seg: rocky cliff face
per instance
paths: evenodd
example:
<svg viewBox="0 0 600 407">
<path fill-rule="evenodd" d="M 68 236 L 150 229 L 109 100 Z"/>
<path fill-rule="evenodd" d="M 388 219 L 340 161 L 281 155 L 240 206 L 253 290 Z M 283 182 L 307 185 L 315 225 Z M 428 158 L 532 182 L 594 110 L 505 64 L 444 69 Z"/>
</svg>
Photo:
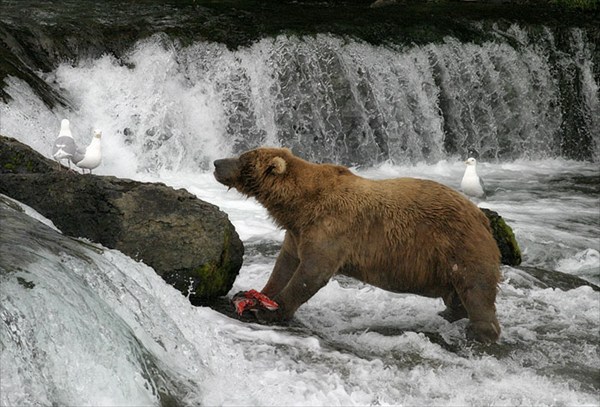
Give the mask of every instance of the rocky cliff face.
<svg viewBox="0 0 600 407">
<path fill-rule="evenodd" d="M 0 136 L 0 192 L 30 206 L 52 221 L 65 235 L 86 238 L 110 248 L 116 249 L 150 266 L 169 283 L 186 295 L 194 302 L 202 302 L 226 294 L 232 286 L 242 264 L 243 246 L 233 226 L 226 215 L 215 206 L 200 200 L 185 190 L 176 190 L 159 183 L 143 183 L 109 176 L 82 175 L 63 169 L 30 148 L 13 139 Z"/>
</svg>

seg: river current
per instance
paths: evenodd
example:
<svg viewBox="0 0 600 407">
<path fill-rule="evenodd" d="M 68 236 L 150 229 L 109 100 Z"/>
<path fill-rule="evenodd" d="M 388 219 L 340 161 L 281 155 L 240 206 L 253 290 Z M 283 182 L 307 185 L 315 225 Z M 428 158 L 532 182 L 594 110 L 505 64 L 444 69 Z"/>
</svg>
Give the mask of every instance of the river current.
<svg viewBox="0 0 600 407">
<path fill-rule="evenodd" d="M 497 305 L 502 334 L 499 343 L 485 347 L 464 340 L 465 320 L 449 324 L 436 314 L 444 308 L 441 300 L 389 293 L 347 278 L 335 278 L 300 309 L 290 327 L 271 327 L 239 322 L 207 307 L 195 307 L 145 265 L 94 243 L 67 238 L 31 208 L 22 213 L 8 208 L 1 238 L 0 335 L 0 402 L 1 406 L 36 405 L 416 405 L 563 406 L 600 404 L 600 291 L 600 189 L 598 115 L 583 124 L 592 141 L 587 160 L 571 160 L 555 139 L 562 122 L 556 81 L 540 44 L 528 43 L 527 34 L 516 26 L 508 31 L 522 47 L 494 43 L 468 44 L 449 38 L 442 44 L 408 47 L 378 46 L 325 34 L 307 38 L 284 35 L 265 39 L 234 51 L 217 43 L 201 42 L 183 46 L 160 34 L 135 43 L 122 60 L 111 55 L 64 62 L 38 76 L 70 102 L 50 108 L 25 81 L 9 75 L 2 86 L 11 99 L 0 103 L 0 133 L 20 140 L 48 157 L 62 117 L 70 120 L 77 143 L 88 144 L 93 127 L 103 129 L 103 164 L 93 172 L 184 188 L 226 212 L 247 248 L 243 266 L 230 293 L 263 286 L 274 264 L 283 235 L 260 205 L 215 182 L 210 162 L 258 145 L 288 146 L 307 159 L 343 163 L 362 176 L 373 178 L 408 176 L 433 179 L 458 189 L 467 153 L 480 157 L 478 170 L 493 194 L 478 205 L 498 211 L 513 229 L 524 255 L 520 267 L 503 266 Z M 589 112 L 599 112 L 598 86 L 581 32 L 572 31 L 581 53 L 582 83 Z M 21 231 L 34 219 L 41 220 L 34 239 Z"/>
</svg>

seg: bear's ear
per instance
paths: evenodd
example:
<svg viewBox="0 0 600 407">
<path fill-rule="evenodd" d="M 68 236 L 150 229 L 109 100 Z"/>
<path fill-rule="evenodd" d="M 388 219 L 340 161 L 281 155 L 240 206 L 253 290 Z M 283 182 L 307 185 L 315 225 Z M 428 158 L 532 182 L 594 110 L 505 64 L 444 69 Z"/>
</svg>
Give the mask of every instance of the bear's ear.
<svg viewBox="0 0 600 407">
<path fill-rule="evenodd" d="M 269 167 L 272 172 L 279 175 L 284 173 L 286 170 L 287 165 L 285 160 L 282 158 L 277 156 L 272 159 Z"/>
</svg>

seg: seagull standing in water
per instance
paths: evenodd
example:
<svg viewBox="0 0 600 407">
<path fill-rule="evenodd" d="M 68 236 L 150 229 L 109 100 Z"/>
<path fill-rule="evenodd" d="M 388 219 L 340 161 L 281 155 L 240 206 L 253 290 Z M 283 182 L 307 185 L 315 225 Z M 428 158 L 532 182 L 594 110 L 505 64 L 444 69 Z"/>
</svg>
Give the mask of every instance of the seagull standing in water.
<svg viewBox="0 0 600 407">
<path fill-rule="evenodd" d="M 101 148 L 101 137 L 102 133 L 101 130 L 95 129 L 94 131 L 94 135 L 90 144 L 85 150 L 78 150 L 73 156 L 73 160 L 78 167 L 82 168 L 83 172 L 88 168 L 90 175 L 93 169 L 97 168 L 100 164 L 102 159 Z"/>
<path fill-rule="evenodd" d="M 477 162 L 475 158 L 471 157 L 465 161 L 466 169 L 463 177 L 461 183 L 461 189 L 467 196 L 483 199 L 486 197 L 483 180 L 479 177 L 476 170 Z"/>
<path fill-rule="evenodd" d="M 77 147 L 73 138 L 70 128 L 70 121 L 64 118 L 61 122 L 61 128 L 59 134 L 54 143 L 52 153 L 53 158 L 58 162 L 60 169 L 62 160 L 66 159 L 70 170 L 70 163 L 73 157 L 77 152 Z"/>
</svg>

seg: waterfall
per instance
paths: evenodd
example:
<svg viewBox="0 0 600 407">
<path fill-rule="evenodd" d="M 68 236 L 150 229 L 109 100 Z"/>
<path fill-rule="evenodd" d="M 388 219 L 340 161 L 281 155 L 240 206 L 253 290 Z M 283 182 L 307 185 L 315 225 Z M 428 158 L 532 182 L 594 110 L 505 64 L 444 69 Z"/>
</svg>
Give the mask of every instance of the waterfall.
<svg viewBox="0 0 600 407">
<path fill-rule="evenodd" d="M 420 45 L 374 45 L 358 40 L 326 34 L 311 36 L 278 35 L 232 51 L 220 43 L 201 41 L 186 45 L 161 33 L 138 42 L 120 58 L 109 54 L 72 63 L 62 62 L 55 70 L 42 75 L 43 80 L 70 102 L 70 109 L 57 107 L 51 112 L 42 114 L 37 110 L 28 114 L 46 118 L 47 134 L 41 136 L 46 146 L 54 136 L 52 124 L 67 114 L 87 144 L 90 128 L 99 127 L 113 139 L 106 155 L 113 153 L 139 170 L 175 169 L 208 170 L 213 159 L 263 145 L 284 146 L 312 161 L 331 161 L 353 166 L 367 166 L 386 161 L 395 164 L 438 161 L 447 157 L 472 155 L 488 160 L 537 159 L 555 157 L 598 160 L 600 156 L 600 102 L 592 55 L 592 46 L 581 29 L 570 30 L 569 53 L 558 49 L 553 33 L 547 29 L 534 34 L 515 25 L 504 30 L 496 29 L 496 40 L 470 44 L 447 36 L 443 42 Z M 23 81 L 8 77 L 4 90 L 14 99 L 0 106 L 3 117 L 0 132 L 28 140 L 22 126 L 24 95 L 36 99 Z"/>
</svg>

